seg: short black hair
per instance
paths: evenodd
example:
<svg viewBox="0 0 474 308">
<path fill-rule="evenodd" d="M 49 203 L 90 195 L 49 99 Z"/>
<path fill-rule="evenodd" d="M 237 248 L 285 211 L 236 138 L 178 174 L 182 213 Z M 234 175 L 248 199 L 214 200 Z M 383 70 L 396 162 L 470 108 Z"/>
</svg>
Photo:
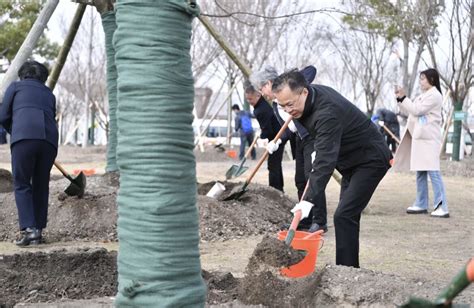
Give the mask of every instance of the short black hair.
<svg viewBox="0 0 474 308">
<path fill-rule="evenodd" d="M 235 103 L 232 107 L 232 110 L 239 110 L 240 112 L 240 107 L 236 104 Z"/>
<path fill-rule="evenodd" d="M 273 81 L 272 90 L 274 93 L 278 93 L 283 89 L 285 85 L 289 85 L 288 86 L 292 92 L 304 89 L 308 85 L 306 80 L 303 74 L 296 69 L 294 69 L 289 71 L 285 72 L 279 76 Z"/>
<path fill-rule="evenodd" d="M 48 70 L 46 66 L 36 61 L 26 61 L 20 68 L 18 72 L 18 76 L 20 80 L 29 79 L 35 79 L 43 83 L 45 83 L 47 79 L 49 74 Z"/>
</svg>

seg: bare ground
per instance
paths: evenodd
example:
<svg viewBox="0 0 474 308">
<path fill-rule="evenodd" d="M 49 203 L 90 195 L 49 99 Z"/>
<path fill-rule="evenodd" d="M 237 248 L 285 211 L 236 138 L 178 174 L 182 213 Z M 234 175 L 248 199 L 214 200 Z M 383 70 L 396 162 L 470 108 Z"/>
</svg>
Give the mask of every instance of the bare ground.
<svg viewBox="0 0 474 308">
<path fill-rule="evenodd" d="M 319 254 L 316 273 L 310 280 L 314 294 L 298 302 L 302 306 L 312 306 L 323 303 L 330 305 L 363 306 L 396 304 L 405 301 L 410 293 L 433 298 L 449 281 L 474 253 L 474 227 L 472 223 L 474 198 L 473 161 L 467 160 L 461 163 L 443 162 L 443 171 L 448 197 L 451 219 L 437 219 L 424 215 L 406 215 L 405 210 L 413 201 L 416 189 L 414 174 L 397 174 L 389 172 L 380 185 L 362 218 L 361 229 L 361 270 L 334 267 L 334 232 L 332 225 L 325 237 L 325 244 Z M 245 233 L 234 237 L 218 236 L 208 239 L 201 244 L 202 267 L 209 271 L 214 279 L 221 280 L 243 279 L 250 255 L 265 233 L 275 237 L 278 222 L 263 226 L 262 231 Z M 109 249 L 116 249 L 116 243 L 102 243 L 114 238 L 105 236 L 99 241 L 87 232 L 77 239 L 64 233 L 57 237 L 50 237 L 50 243 L 40 248 L 29 249 L 25 251 L 49 251 L 64 247 L 74 252 L 81 247 L 105 246 Z M 204 183 L 224 179 L 225 172 L 233 162 L 224 157 L 223 161 L 199 162 L 197 166 L 199 183 Z M 76 148 L 60 149 L 60 153 L 75 152 L 76 156 L 65 160 L 69 169 L 103 165 L 104 150 L 90 150 L 84 155 Z M 269 213 L 264 220 L 268 222 L 272 214 L 288 222 L 291 216 L 282 211 L 292 205 L 288 202 L 297 195 L 292 181 L 293 161 L 284 161 L 285 189 L 290 198 L 282 198 L 287 204 L 275 212 L 274 205 L 263 210 Z M 96 215 L 101 213 L 107 206 L 96 209 L 87 207 L 88 202 L 97 201 L 115 189 L 102 184 L 100 175 L 97 179 L 98 186 L 94 186 L 94 180 L 89 181 L 88 196 L 80 207 L 83 213 L 74 213 L 72 209 L 70 215 L 82 217 L 91 211 Z M 0 237 L 11 240 L 16 228 L 16 215 L 11 194 L 0 194 L 0 212 L 4 213 L 5 199 L 10 205 L 10 224 L 1 229 L 5 224 L 0 214 Z M 338 185 L 331 181 L 327 189 L 328 211 L 330 221 L 338 200 Z M 25 252 L 7 242 L 0 244 L 0 254 L 8 255 Z M 458 302 L 474 303 L 474 291 L 472 286 L 459 296 Z M 0 166 L 9 170 L 8 151 L 0 146 Z M 238 209 L 243 211 L 241 218 L 251 224 L 252 219 L 248 217 L 251 205 L 238 205 Z M 266 172 L 261 170 L 254 181 L 263 185 L 267 183 Z M 48 229 L 61 229 L 57 224 L 61 222 L 51 215 Z M 236 291 L 216 289 L 215 294 L 231 293 L 227 300 L 235 297 Z M 58 179 L 57 192 L 58 196 L 67 182 Z M 111 219 L 111 215 L 105 210 L 104 219 Z M 240 300 L 227 305 L 242 305 Z M 208 234 L 216 234 L 216 230 L 208 230 Z M 295 290 L 305 290 L 301 284 Z M 100 299 L 111 304 L 111 299 Z M 289 299 L 285 303 L 296 304 Z M 56 200 L 52 198 L 52 209 Z M 220 219 L 217 215 L 210 219 Z M 223 205 L 216 201 L 219 208 Z M 255 162 L 249 161 L 250 166 Z"/>
</svg>

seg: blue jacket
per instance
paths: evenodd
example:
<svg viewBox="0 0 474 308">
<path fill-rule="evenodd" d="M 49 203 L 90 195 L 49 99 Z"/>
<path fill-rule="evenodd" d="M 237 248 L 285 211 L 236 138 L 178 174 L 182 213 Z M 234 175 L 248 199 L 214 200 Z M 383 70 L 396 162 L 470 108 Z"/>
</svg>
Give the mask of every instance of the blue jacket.
<svg viewBox="0 0 474 308">
<path fill-rule="evenodd" d="M 25 80 L 13 82 L 7 89 L 4 96 L 2 105 L 0 107 L 0 123 L 7 131 L 11 136 L 11 145 L 19 141 L 29 139 L 35 139 L 44 140 L 56 147 L 58 146 L 58 130 L 55 118 L 56 112 L 56 100 L 54 95 L 51 90 L 42 83 L 34 79 L 25 79 Z"/>
</svg>

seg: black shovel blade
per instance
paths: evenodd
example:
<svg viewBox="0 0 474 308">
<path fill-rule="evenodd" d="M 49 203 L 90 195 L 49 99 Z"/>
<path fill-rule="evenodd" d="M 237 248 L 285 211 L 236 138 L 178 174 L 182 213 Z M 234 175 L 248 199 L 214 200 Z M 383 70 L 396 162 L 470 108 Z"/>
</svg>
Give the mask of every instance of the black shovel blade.
<svg viewBox="0 0 474 308">
<path fill-rule="evenodd" d="M 236 191 L 237 192 L 232 193 L 227 197 L 223 200 L 226 201 L 234 200 L 238 200 L 248 191 L 247 189 L 247 185 L 249 184 L 244 184 L 242 188 L 241 189 Z"/>
<path fill-rule="evenodd" d="M 70 182 L 70 185 L 65 189 L 65 193 L 70 196 L 77 196 L 80 198 L 82 198 L 84 194 L 86 185 L 86 178 L 82 171 L 80 172 L 78 176 L 75 178 L 69 178 Z"/>
</svg>

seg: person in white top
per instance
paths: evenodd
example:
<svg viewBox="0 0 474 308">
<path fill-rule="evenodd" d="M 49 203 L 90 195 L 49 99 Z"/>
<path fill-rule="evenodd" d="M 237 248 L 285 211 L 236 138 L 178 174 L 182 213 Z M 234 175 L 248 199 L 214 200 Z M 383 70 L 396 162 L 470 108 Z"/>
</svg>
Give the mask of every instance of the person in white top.
<svg viewBox="0 0 474 308">
<path fill-rule="evenodd" d="M 449 214 L 445 188 L 441 175 L 440 168 L 440 159 L 439 155 L 441 146 L 441 121 L 442 97 L 438 72 L 433 68 L 420 72 L 420 86 L 423 93 L 413 101 L 408 98 L 403 88 L 396 88 L 395 93 L 399 103 L 400 111 L 408 115 L 407 129 L 394 158 L 394 170 L 403 171 L 416 171 L 417 185 L 417 194 L 416 199 L 412 206 L 407 208 L 407 214 L 423 214 L 428 212 L 428 182 L 427 177 L 430 177 L 432 184 L 434 196 L 434 211 L 430 213 L 432 217 L 448 218 Z"/>
</svg>

